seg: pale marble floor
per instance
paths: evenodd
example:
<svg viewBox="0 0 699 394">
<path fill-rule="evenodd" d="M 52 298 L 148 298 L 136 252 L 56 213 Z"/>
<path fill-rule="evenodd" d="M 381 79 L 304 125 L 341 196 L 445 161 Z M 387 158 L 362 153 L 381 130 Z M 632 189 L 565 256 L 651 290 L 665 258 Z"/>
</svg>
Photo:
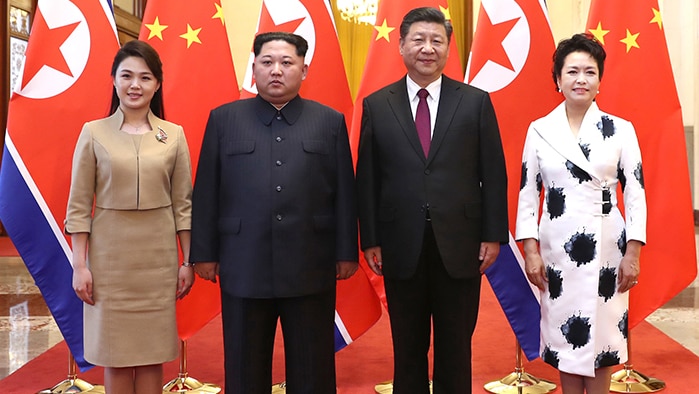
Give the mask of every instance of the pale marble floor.
<svg viewBox="0 0 699 394">
<path fill-rule="evenodd" d="M 62 340 L 60 333 L 31 277 L 19 257 L 0 257 L 0 380 Z M 699 280 L 695 280 L 690 286 L 646 319 L 648 321 L 699 356 L 699 302 Z"/>
</svg>

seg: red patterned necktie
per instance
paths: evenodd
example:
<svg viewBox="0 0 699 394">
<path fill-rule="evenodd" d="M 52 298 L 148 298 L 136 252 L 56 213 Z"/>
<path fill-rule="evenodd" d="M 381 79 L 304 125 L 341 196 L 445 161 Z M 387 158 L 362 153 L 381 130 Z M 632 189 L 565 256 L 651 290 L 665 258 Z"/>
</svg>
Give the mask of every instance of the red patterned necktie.
<svg viewBox="0 0 699 394">
<path fill-rule="evenodd" d="M 415 123 L 417 131 L 425 156 L 427 158 L 430 147 L 431 137 L 431 125 L 429 108 L 426 99 L 430 92 L 423 88 L 418 91 L 419 101 L 417 107 L 415 119 Z"/>
</svg>

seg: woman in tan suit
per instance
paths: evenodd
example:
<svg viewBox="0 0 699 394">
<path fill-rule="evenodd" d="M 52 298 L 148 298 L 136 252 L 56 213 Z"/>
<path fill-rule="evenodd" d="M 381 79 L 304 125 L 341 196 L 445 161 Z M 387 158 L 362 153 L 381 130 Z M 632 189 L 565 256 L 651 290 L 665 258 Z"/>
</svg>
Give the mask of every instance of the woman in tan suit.
<svg viewBox="0 0 699 394">
<path fill-rule="evenodd" d="M 162 393 L 162 364 L 177 357 L 177 339 L 175 301 L 188 293 L 194 280 L 193 271 L 189 263 L 178 265 L 178 241 L 186 263 L 189 257 L 191 205 L 191 169 L 189 152 L 182 127 L 163 120 L 162 81 L 162 65 L 156 51 L 144 41 L 130 41 L 117 52 L 111 70 L 114 87 L 110 117 L 85 123 L 75 149 L 65 231 L 71 235 L 73 250 L 73 286 L 79 298 L 84 301 L 84 332 L 85 360 L 105 368 L 105 385 L 107 393 Z"/>
</svg>

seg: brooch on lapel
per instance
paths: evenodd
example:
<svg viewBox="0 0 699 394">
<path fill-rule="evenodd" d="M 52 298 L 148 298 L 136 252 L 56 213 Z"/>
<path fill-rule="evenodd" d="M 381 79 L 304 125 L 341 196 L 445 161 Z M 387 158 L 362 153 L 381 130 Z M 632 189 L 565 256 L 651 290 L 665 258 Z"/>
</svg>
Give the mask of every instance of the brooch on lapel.
<svg viewBox="0 0 699 394">
<path fill-rule="evenodd" d="M 168 137 L 166 132 L 159 126 L 158 127 L 158 132 L 155 136 L 156 140 L 162 143 L 166 143 Z"/>
</svg>

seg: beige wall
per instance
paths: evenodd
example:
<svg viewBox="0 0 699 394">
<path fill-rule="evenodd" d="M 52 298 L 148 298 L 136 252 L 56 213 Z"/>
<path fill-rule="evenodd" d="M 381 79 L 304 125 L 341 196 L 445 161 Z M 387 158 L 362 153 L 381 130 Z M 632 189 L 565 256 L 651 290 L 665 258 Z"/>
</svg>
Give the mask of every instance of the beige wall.
<svg viewBox="0 0 699 394">
<path fill-rule="evenodd" d="M 133 0 L 113 0 L 113 5 L 116 6 L 129 13 L 132 14 L 134 13 Z"/>
</svg>

